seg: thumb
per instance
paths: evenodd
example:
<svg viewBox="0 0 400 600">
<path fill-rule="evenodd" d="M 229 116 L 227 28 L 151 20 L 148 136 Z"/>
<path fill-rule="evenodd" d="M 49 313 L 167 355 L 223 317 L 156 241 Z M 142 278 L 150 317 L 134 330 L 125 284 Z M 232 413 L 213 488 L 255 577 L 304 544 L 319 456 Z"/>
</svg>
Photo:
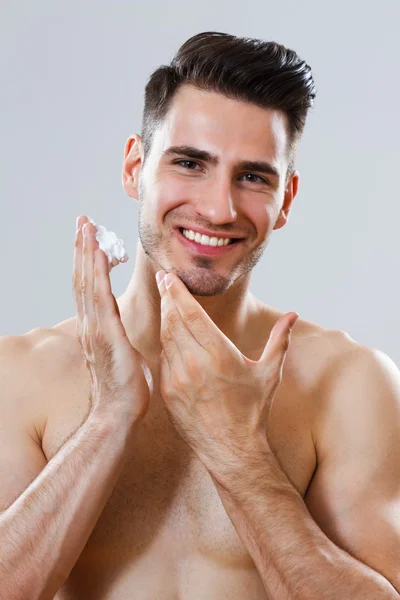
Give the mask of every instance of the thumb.
<svg viewBox="0 0 400 600">
<path fill-rule="evenodd" d="M 284 359 L 290 344 L 291 332 L 293 327 L 299 316 L 298 313 L 291 312 L 286 314 L 277 320 L 273 327 L 265 349 L 260 360 L 261 363 L 264 359 L 269 362 L 276 360 L 280 365 L 283 364 Z"/>
</svg>

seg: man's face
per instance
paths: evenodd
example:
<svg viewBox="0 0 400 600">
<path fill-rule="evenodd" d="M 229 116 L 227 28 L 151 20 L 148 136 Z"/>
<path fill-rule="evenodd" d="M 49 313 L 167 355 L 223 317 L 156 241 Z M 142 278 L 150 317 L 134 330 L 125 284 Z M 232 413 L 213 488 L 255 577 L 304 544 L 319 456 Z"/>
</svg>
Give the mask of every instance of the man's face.
<svg viewBox="0 0 400 600">
<path fill-rule="evenodd" d="M 281 211 L 285 199 L 286 216 L 292 199 L 285 196 L 285 179 L 287 167 L 286 147 L 287 143 L 286 116 L 280 111 L 263 109 L 248 103 L 232 100 L 213 92 L 208 92 L 186 85 L 179 89 L 162 126 L 154 135 L 151 151 L 139 174 L 139 237 L 145 253 L 165 270 L 175 272 L 193 295 L 212 296 L 223 293 L 240 277 L 250 272 L 261 258 L 273 229 L 286 224 Z M 221 232 L 239 236 L 243 241 L 226 247 L 220 254 L 212 256 L 189 249 L 177 228 L 183 225 L 188 229 L 200 227 L 215 233 Z M 169 148 L 183 146 L 195 148 L 216 156 L 214 161 L 195 158 L 182 151 L 167 153 Z M 237 165 L 242 161 L 268 162 L 277 175 Z"/>
</svg>

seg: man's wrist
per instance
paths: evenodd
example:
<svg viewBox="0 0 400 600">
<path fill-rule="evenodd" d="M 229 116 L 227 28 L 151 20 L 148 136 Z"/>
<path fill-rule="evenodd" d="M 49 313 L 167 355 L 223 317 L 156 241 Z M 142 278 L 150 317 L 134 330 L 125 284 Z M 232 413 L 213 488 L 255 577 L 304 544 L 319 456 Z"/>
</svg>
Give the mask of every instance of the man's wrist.
<svg viewBox="0 0 400 600">
<path fill-rule="evenodd" d="M 221 486 L 229 488 L 232 483 L 236 485 L 245 480 L 247 486 L 250 479 L 256 479 L 260 476 L 264 476 L 267 463 L 272 460 L 276 461 L 265 435 L 261 435 L 257 438 L 253 438 L 251 442 L 247 441 L 241 443 L 237 440 L 220 444 L 212 456 L 208 456 L 202 460 L 212 476 Z"/>
<path fill-rule="evenodd" d="M 125 437 L 127 440 L 131 438 L 139 422 L 139 419 L 125 412 L 102 407 L 96 407 L 91 411 L 87 420 L 91 422 L 98 430 L 100 435 L 108 436 L 109 435 L 116 435 Z"/>
</svg>

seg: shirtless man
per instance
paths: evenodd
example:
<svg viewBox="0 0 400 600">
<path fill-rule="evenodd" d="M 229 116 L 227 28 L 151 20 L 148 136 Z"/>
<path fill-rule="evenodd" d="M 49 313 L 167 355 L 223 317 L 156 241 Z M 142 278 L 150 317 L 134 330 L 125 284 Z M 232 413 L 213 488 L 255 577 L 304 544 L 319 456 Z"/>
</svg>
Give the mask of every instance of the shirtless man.
<svg viewBox="0 0 400 600">
<path fill-rule="evenodd" d="M 160 67 L 147 84 L 143 136 L 133 135 L 126 142 L 122 184 L 128 195 L 140 202 L 139 231 L 135 269 L 127 290 L 116 300 L 112 294 L 105 254 L 98 249 L 92 223 L 81 231 L 88 218 L 81 215 L 75 245 L 73 278 L 78 315 L 48 329 L 35 329 L 21 336 L 6 336 L 1 339 L 0 472 L 0 595 L 2 600 L 180 600 L 400 599 L 400 374 L 387 355 L 359 344 L 342 331 L 331 331 L 298 317 L 289 339 L 282 328 L 287 314 L 258 300 L 249 291 L 251 271 L 261 257 L 273 230 L 284 227 L 298 189 L 299 173 L 293 169 L 293 156 L 315 91 L 310 69 L 295 53 L 278 45 L 207 33 L 195 36 L 181 48 L 171 67 Z M 162 356 L 170 356 L 179 326 L 187 327 L 179 353 L 189 341 L 190 329 L 202 322 L 211 345 L 198 355 L 206 385 L 187 409 L 179 428 L 176 405 L 162 385 Z M 190 413 L 205 408 L 204 394 L 213 392 L 212 382 L 221 368 L 247 378 L 244 364 L 253 375 L 243 404 L 230 378 L 201 423 Z M 211 256 L 202 245 L 185 241 L 178 228 L 243 238 Z M 176 275 L 172 289 L 158 289 L 155 276 L 159 270 Z M 186 307 L 200 318 L 196 322 L 167 316 Z M 221 345 L 217 360 L 204 362 L 214 338 Z M 182 353 L 181 369 L 189 368 L 189 354 Z M 259 387 L 264 374 L 256 366 L 265 365 L 265 391 Z M 178 372 L 172 368 L 168 379 L 176 385 Z M 236 419 L 237 432 L 223 425 Z M 200 89 L 200 78 L 211 87 Z M 271 392 L 271 376 L 277 384 Z"/>
</svg>

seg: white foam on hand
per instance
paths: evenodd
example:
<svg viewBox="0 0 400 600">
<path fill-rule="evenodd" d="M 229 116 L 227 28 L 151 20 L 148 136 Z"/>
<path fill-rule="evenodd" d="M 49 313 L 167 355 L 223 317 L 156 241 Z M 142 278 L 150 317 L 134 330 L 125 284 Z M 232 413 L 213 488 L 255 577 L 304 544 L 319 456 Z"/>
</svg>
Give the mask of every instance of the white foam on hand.
<svg viewBox="0 0 400 600">
<path fill-rule="evenodd" d="M 96 227 L 96 239 L 99 244 L 99 248 L 104 251 L 108 258 L 109 265 L 110 263 L 117 264 L 117 261 L 122 262 L 126 262 L 129 258 L 125 248 L 124 241 L 118 238 L 114 232 L 106 230 L 105 226 L 98 225 L 88 216 L 88 221 Z"/>
</svg>

